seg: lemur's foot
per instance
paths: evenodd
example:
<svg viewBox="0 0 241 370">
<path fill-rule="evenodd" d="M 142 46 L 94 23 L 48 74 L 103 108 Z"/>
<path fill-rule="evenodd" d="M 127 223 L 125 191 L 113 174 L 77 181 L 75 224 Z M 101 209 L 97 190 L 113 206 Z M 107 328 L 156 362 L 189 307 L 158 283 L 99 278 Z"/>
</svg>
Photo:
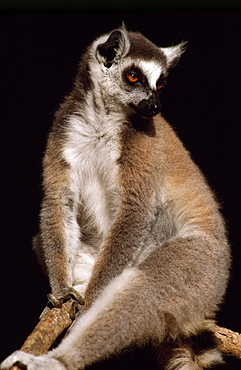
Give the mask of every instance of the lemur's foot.
<svg viewBox="0 0 241 370">
<path fill-rule="evenodd" d="M 14 366 L 18 366 L 20 369 L 25 370 L 50 370 L 48 369 L 55 370 L 66 370 L 66 367 L 58 361 L 58 360 L 47 355 L 39 356 L 35 356 L 31 354 L 23 352 L 24 351 L 16 351 L 13 353 L 0 364 L 0 369 L 5 370 L 9 370 Z"/>
</svg>

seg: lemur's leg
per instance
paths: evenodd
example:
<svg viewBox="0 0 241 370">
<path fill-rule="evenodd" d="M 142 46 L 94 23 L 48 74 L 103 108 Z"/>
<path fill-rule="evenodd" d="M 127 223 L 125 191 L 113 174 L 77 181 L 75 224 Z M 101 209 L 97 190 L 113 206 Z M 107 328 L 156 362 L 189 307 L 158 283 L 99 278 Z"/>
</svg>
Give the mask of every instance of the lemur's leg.
<svg viewBox="0 0 241 370">
<path fill-rule="evenodd" d="M 151 254 L 139 267 L 127 268 L 105 288 L 87 312 L 76 322 L 67 338 L 62 342 L 58 348 L 48 355 L 58 359 L 70 370 L 77 368 L 81 369 L 92 363 L 105 358 L 129 346 L 133 343 L 142 344 L 152 341 L 159 343 L 168 338 L 176 339 L 180 336 L 195 334 L 207 329 L 206 317 L 211 317 L 217 308 L 215 302 L 221 299 L 225 283 L 218 273 L 211 278 L 207 271 L 215 265 L 218 272 L 218 265 L 225 256 L 214 252 L 207 260 L 206 255 L 210 249 L 219 247 L 218 241 L 211 237 L 205 236 L 193 237 L 176 239 L 162 246 Z M 208 325 L 208 330 L 214 329 Z"/>
<path fill-rule="evenodd" d="M 210 325 L 205 319 L 213 314 L 216 309 L 214 302 L 220 301 L 218 295 L 222 296 L 224 285 L 219 273 L 212 276 L 207 273 L 214 264 L 218 273 L 218 264 L 225 256 L 218 252 L 210 254 L 208 259 L 204 257 L 214 248 L 218 247 L 218 241 L 212 237 L 194 237 L 175 239 L 156 250 L 139 266 L 127 268 L 106 286 L 92 305 L 85 314 L 77 319 L 70 332 L 58 347 L 44 356 L 37 358 L 29 357 L 29 363 L 25 357 L 25 364 L 34 364 L 35 367 L 28 367 L 28 370 L 47 369 L 41 365 L 47 361 L 57 360 L 69 370 L 83 369 L 93 363 L 110 356 L 133 344 L 143 344 L 150 342 L 157 344 L 172 338 L 176 340 L 183 337 L 197 334 L 204 330 L 213 330 Z M 195 370 L 196 366 L 193 361 L 193 367 L 189 366 L 190 370 Z M 217 361 L 217 357 L 209 361 Z"/>
</svg>

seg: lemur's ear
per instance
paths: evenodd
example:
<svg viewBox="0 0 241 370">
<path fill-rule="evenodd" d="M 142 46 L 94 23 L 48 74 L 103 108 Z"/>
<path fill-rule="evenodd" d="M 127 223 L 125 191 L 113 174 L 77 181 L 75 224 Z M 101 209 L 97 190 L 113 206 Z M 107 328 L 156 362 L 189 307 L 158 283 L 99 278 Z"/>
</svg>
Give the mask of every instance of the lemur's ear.
<svg viewBox="0 0 241 370">
<path fill-rule="evenodd" d="M 162 48 L 161 49 L 164 53 L 166 57 L 167 63 L 167 69 L 174 67 L 175 67 L 179 60 L 181 56 L 185 51 L 187 46 L 187 42 L 185 41 L 175 46 L 168 47 Z"/>
<path fill-rule="evenodd" d="M 125 28 L 124 29 L 123 25 L 121 29 L 117 29 L 111 32 L 106 42 L 98 45 L 97 48 L 96 52 L 96 56 L 100 63 L 103 63 L 107 68 L 111 67 L 112 64 L 125 55 L 126 55 L 129 49 L 129 45 L 130 45 L 128 34 Z"/>
</svg>

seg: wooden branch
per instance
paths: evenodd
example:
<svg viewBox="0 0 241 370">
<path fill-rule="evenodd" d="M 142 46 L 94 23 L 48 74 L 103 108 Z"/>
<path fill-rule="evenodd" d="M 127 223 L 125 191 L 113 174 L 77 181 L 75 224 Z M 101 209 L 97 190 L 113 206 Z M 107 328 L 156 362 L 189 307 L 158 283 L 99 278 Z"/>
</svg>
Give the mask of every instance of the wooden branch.
<svg viewBox="0 0 241 370">
<path fill-rule="evenodd" d="M 236 357 L 237 358 L 241 359 L 241 334 L 238 333 L 222 327 L 216 326 L 215 336 L 218 338 L 220 345 L 219 343 L 219 348 L 224 354 Z"/>
<path fill-rule="evenodd" d="M 69 300 L 62 305 L 62 308 L 53 308 L 42 317 L 33 331 L 28 337 L 21 348 L 22 351 L 36 355 L 42 355 L 46 353 L 55 341 L 72 323 L 72 318 L 75 307 L 75 301 Z M 222 327 L 216 326 L 215 336 L 218 340 L 218 347 L 224 354 L 236 357 L 236 358 L 241 359 L 241 334 Z M 20 370 L 19 366 L 13 366 L 10 370 Z"/>
<path fill-rule="evenodd" d="M 27 338 L 21 348 L 22 351 L 36 355 L 42 355 L 46 353 L 55 341 L 72 323 L 72 316 L 75 309 L 75 301 L 69 300 L 62 305 L 62 308 L 53 308 L 46 313 L 40 320 L 31 334 Z M 19 366 L 13 366 L 10 370 L 20 370 Z"/>
</svg>

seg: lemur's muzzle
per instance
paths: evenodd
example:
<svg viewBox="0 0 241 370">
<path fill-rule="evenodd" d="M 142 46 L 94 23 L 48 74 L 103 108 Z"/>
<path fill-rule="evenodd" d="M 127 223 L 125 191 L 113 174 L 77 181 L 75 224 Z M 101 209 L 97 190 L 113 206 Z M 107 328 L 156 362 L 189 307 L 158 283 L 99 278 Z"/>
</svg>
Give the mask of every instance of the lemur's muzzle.
<svg viewBox="0 0 241 370">
<path fill-rule="evenodd" d="M 156 115 L 161 111 L 161 107 L 160 103 L 159 98 L 156 94 L 153 94 L 149 99 L 145 100 L 145 99 L 140 102 L 136 108 L 136 113 L 145 118 L 150 118 Z"/>
</svg>

